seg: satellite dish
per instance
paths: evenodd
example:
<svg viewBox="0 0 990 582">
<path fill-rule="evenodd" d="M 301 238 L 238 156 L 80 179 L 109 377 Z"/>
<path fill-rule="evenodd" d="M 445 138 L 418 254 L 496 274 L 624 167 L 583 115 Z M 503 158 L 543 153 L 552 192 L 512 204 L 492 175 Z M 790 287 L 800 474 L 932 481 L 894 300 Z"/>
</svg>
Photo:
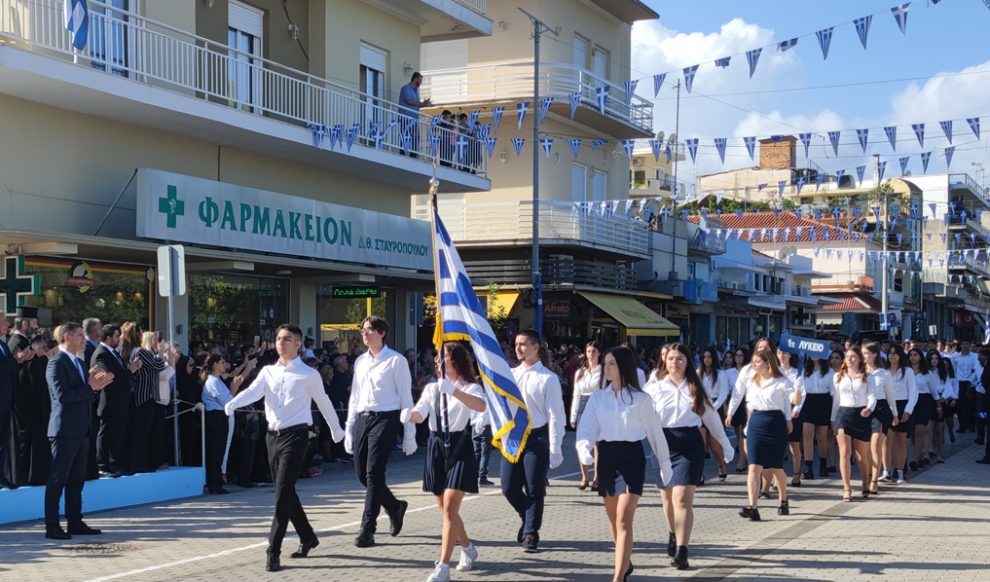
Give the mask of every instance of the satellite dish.
<svg viewBox="0 0 990 582">
<path fill-rule="evenodd" d="M 678 137 L 676 133 L 673 133 L 669 136 L 668 141 L 668 145 L 674 146 L 677 142 L 677 137 Z"/>
<path fill-rule="evenodd" d="M 788 245 L 781 248 L 778 254 L 778 258 L 782 260 L 786 260 L 788 256 L 797 255 L 797 250 L 795 246 Z"/>
<path fill-rule="evenodd" d="M 662 144 L 664 141 L 665 135 L 664 131 L 661 130 L 657 132 L 656 137 L 657 142 L 658 142 Z"/>
</svg>

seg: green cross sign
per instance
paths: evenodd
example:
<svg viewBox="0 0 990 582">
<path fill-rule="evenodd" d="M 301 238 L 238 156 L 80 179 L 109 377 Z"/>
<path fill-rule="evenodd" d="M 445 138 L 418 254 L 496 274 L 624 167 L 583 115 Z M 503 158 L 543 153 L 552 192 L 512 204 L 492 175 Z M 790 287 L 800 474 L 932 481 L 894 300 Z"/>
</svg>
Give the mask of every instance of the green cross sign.
<svg viewBox="0 0 990 582">
<path fill-rule="evenodd" d="M 167 188 L 167 197 L 161 197 L 158 199 L 159 203 L 159 212 L 167 215 L 167 228 L 176 228 L 177 216 L 184 216 L 184 201 L 177 198 L 177 188 L 171 184 Z"/>
<path fill-rule="evenodd" d="M 0 273 L 0 293 L 6 313 L 12 315 L 16 310 L 18 306 L 24 303 L 23 298 L 37 294 L 40 287 L 40 278 L 38 274 L 30 275 L 24 274 L 24 257 L 19 255 L 5 257 L 2 265 L 3 269 Z"/>
</svg>

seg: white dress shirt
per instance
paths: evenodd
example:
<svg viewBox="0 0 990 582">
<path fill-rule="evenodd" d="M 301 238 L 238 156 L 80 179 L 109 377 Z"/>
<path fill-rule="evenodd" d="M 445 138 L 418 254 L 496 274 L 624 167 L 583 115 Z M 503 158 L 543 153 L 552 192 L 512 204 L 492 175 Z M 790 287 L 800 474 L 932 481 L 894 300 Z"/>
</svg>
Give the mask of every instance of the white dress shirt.
<svg viewBox="0 0 990 582">
<path fill-rule="evenodd" d="M 347 424 L 352 425 L 359 414 L 365 412 L 385 412 L 413 408 L 413 403 L 411 390 L 412 382 L 408 361 L 401 354 L 384 345 L 377 354 L 372 355 L 369 349 L 355 360 L 348 411 Z"/>
<path fill-rule="evenodd" d="M 430 430 L 435 432 L 442 431 L 442 419 L 436 417 L 435 411 L 439 410 L 443 414 L 442 394 L 439 389 L 437 381 L 426 385 L 422 392 L 419 400 L 412 410 L 419 413 L 421 417 L 428 420 Z M 450 432 L 458 432 L 466 429 L 474 412 L 461 401 L 452 395 L 447 395 L 447 415 Z M 456 389 L 484 400 L 484 395 L 480 385 L 473 383 L 466 383 L 459 380 L 453 384 Z"/>
<path fill-rule="evenodd" d="M 717 380 L 713 383 L 711 375 L 702 375 L 699 370 L 699 375 L 704 389 L 710 400 L 713 404 L 713 407 L 716 411 L 731 397 L 732 387 L 729 382 L 729 377 L 725 370 L 719 370 Z"/>
<path fill-rule="evenodd" d="M 907 400 L 904 410 L 900 411 L 901 413 L 912 414 L 918 398 L 918 393 L 913 370 L 909 368 L 903 368 L 895 372 L 891 372 L 896 400 Z"/>
<path fill-rule="evenodd" d="M 725 433 L 725 430 L 716 411 L 710 404 L 706 403 L 703 415 L 699 416 L 693 411 L 693 399 L 686 379 L 679 384 L 675 384 L 671 378 L 668 376 L 661 380 L 655 380 L 648 383 L 644 390 L 651 398 L 662 428 L 699 427 L 703 425 L 722 447 L 726 464 L 732 460 L 734 453 L 733 447 Z"/>
<path fill-rule="evenodd" d="M 565 414 L 563 408 L 562 393 L 558 377 L 539 362 L 527 367 L 524 363 L 512 369 L 513 375 L 517 386 L 521 392 L 529 414 L 531 429 L 535 429 L 548 426 L 550 453 L 560 453 L 564 434 Z"/>
<path fill-rule="evenodd" d="M 336 413 L 325 391 L 321 377 L 316 370 L 304 364 L 298 356 L 285 365 L 280 362 L 263 367 L 254 382 L 246 389 L 240 392 L 223 407 L 227 415 L 231 416 L 236 409 L 256 401 L 263 397 L 266 418 L 269 430 L 279 430 L 298 425 L 313 425 L 311 405 L 314 400 L 330 428 L 334 440 L 339 442 L 344 436 Z"/>
<path fill-rule="evenodd" d="M 638 442 L 645 438 L 649 441 L 660 466 L 662 482 L 669 482 L 672 476 L 669 449 L 651 399 L 645 392 L 625 389 L 620 390 L 604 389 L 593 393 L 588 401 L 580 423 L 577 429 L 576 446 L 580 462 L 585 465 L 594 465 L 594 446 L 598 441 L 617 442 Z"/>
<path fill-rule="evenodd" d="M 855 408 L 865 407 L 872 412 L 876 406 L 876 385 L 872 375 L 866 374 L 861 373 L 851 377 L 847 374 L 837 375 L 834 381 L 836 389 L 836 395 L 833 400 L 831 418 L 832 422 L 836 421 L 838 413 L 840 407 Z"/>
<path fill-rule="evenodd" d="M 893 416 L 898 418 L 899 414 L 897 409 L 896 396 L 894 389 L 893 379 L 889 371 L 884 368 L 878 368 L 872 372 L 875 388 L 875 396 L 878 401 L 884 399 L 886 400 Z"/>
<path fill-rule="evenodd" d="M 728 368 L 720 371 L 720 376 L 725 374 L 726 378 L 726 382 L 729 390 L 730 396 L 737 382 L 739 375 L 739 370 L 735 368 Z"/>
<path fill-rule="evenodd" d="M 743 399 L 746 399 L 748 411 L 769 411 L 778 410 L 784 413 L 786 418 L 790 420 L 792 405 L 790 399 L 792 392 L 791 382 L 785 377 L 763 378 L 761 386 L 756 383 L 755 373 L 741 373 L 740 378 L 747 377 L 749 381 L 737 382 L 737 390 L 734 390 L 727 413 L 731 417 L 739 407 Z"/>
<path fill-rule="evenodd" d="M 812 375 L 804 378 L 804 391 L 808 394 L 816 394 L 823 395 L 825 394 L 834 395 L 833 372 L 823 374 L 816 370 Z"/>
<path fill-rule="evenodd" d="M 785 376 L 791 383 L 791 389 L 792 417 L 796 417 L 799 413 L 805 401 L 806 395 L 804 388 L 804 377 L 798 369 L 793 367 L 786 370 L 781 369 Z M 796 394 L 797 403 L 794 402 Z"/>
<path fill-rule="evenodd" d="M 919 396 L 925 394 L 932 396 L 933 398 L 937 398 L 938 386 L 940 382 L 937 374 L 927 373 L 915 373 L 915 383 L 917 392 Z"/>
<path fill-rule="evenodd" d="M 949 399 L 958 399 L 959 395 L 959 388 L 958 379 L 954 377 L 949 377 L 942 383 L 941 394 L 941 398 L 948 400 Z"/>
<path fill-rule="evenodd" d="M 960 352 L 953 354 L 950 358 L 956 373 L 956 377 L 961 381 L 967 381 L 975 384 L 979 379 L 977 375 L 977 370 L 979 363 L 977 354 L 971 352 L 965 355 Z"/>
<path fill-rule="evenodd" d="M 574 376 L 572 401 L 570 411 L 570 421 L 573 426 L 576 423 L 580 406 L 580 401 L 583 396 L 587 396 L 600 389 L 601 385 L 602 371 L 602 366 L 598 365 L 591 369 L 583 367 L 576 371 Z"/>
</svg>

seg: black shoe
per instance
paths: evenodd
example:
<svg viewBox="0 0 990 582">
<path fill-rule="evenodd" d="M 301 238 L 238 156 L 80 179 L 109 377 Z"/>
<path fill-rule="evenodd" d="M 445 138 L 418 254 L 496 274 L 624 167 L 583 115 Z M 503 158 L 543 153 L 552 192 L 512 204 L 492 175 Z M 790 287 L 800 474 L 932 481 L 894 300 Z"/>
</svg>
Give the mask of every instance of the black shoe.
<svg viewBox="0 0 990 582">
<path fill-rule="evenodd" d="M 315 536 L 309 541 L 301 542 L 298 549 L 289 556 L 292 558 L 305 558 L 311 550 L 319 546 L 319 540 Z"/>
<path fill-rule="evenodd" d="M 750 519 L 754 509 L 748 506 L 744 506 L 739 510 L 738 514 L 742 517 L 746 519 Z"/>
<path fill-rule="evenodd" d="M 525 524 L 523 523 L 519 528 L 517 535 L 517 543 L 522 544 L 524 537 L 524 532 Z"/>
<path fill-rule="evenodd" d="M 254 488 L 257 486 L 255 483 L 249 482 L 237 482 L 237 486 L 244 488 Z"/>
<path fill-rule="evenodd" d="M 787 499 L 781 501 L 778 507 L 777 511 L 778 515 L 785 516 L 789 515 L 789 503 Z"/>
<path fill-rule="evenodd" d="M 982 439 L 976 439 L 974 442 L 974 444 L 979 445 L 985 445 L 985 440 L 981 438 Z"/>
<path fill-rule="evenodd" d="M 631 575 L 634 571 L 634 566 L 632 562 L 630 561 L 629 565 L 625 573 L 624 572 L 623 580 L 624 582 L 628 580 Z"/>
<path fill-rule="evenodd" d="M 63 530 L 59 527 L 56 529 L 46 529 L 45 538 L 57 540 L 65 540 L 72 539 L 72 536 Z"/>
<path fill-rule="evenodd" d="M 667 553 L 669 557 L 674 557 L 676 553 L 677 548 L 676 539 L 676 535 L 672 532 L 670 532 L 667 547 Z"/>
<path fill-rule="evenodd" d="M 402 530 L 405 514 L 408 508 L 408 502 L 400 500 L 398 510 L 393 514 L 389 514 L 390 522 L 390 535 L 393 537 L 398 536 Z"/>
<path fill-rule="evenodd" d="M 689 568 L 688 557 L 688 550 L 687 546 L 678 546 L 677 549 L 676 554 L 669 564 L 679 570 L 684 570 Z"/>
<path fill-rule="evenodd" d="M 524 536 L 522 543 L 522 546 L 525 553 L 537 553 L 538 551 L 539 538 L 538 534 L 532 534 Z"/>
<path fill-rule="evenodd" d="M 802 478 L 808 480 L 813 480 L 814 478 L 814 474 L 813 470 L 809 468 L 803 473 Z"/>
<path fill-rule="evenodd" d="M 366 531 L 363 531 L 355 538 L 354 545 L 359 548 L 367 548 L 375 545 L 374 533 Z"/>
<path fill-rule="evenodd" d="M 276 572 L 282 569 L 280 562 L 280 558 L 279 554 L 268 553 L 267 557 L 265 570 L 269 572 Z"/>
<path fill-rule="evenodd" d="M 990 456 L 988 456 L 983 458 L 976 461 L 976 463 L 981 464 L 990 464 Z"/>
<path fill-rule="evenodd" d="M 100 529 L 92 528 L 83 522 L 69 525 L 67 529 L 68 533 L 74 535 L 99 535 L 103 532 Z"/>
<path fill-rule="evenodd" d="M 479 486 L 494 486 L 494 483 L 485 477 L 483 477 L 479 479 Z"/>
<path fill-rule="evenodd" d="M 221 486 L 222 487 L 209 487 L 208 490 L 210 493 L 219 494 L 229 494 L 229 491 Z"/>
<path fill-rule="evenodd" d="M 908 465 L 911 471 L 917 471 L 918 467 L 918 466 L 917 462 L 913 461 L 911 461 Z"/>
<path fill-rule="evenodd" d="M 828 473 L 830 474 L 834 474 L 837 472 L 837 468 L 834 466 L 829 466 L 827 470 Z"/>
<path fill-rule="evenodd" d="M 771 496 L 769 491 L 763 491 L 759 492 L 758 497 L 760 499 L 771 499 Z"/>
</svg>

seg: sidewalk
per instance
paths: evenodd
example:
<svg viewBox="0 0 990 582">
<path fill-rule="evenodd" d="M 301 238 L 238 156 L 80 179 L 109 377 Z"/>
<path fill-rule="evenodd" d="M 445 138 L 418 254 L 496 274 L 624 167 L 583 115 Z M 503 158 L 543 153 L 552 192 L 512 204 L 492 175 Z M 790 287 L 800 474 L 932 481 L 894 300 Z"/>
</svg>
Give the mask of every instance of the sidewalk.
<svg viewBox="0 0 990 582">
<path fill-rule="evenodd" d="M 711 468 L 708 484 L 698 490 L 690 571 L 678 572 L 667 565 L 666 539 L 658 493 L 649 486 L 637 512 L 634 580 L 691 578 L 701 580 L 877 580 L 877 574 L 898 582 L 963 580 L 969 582 L 990 579 L 990 494 L 990 466 L 974 464 L 983 448 L 972 445 L 973 434 L 965 434 L 945 451 L 947 462 L 909 474 L 908 484 L 883 488 L 881 497 L 843 504 L 839 479 L 811 480 L 790 492 L 792 515 L 778 518 L 774 502 L 764 501 L 764 522 L 754 524 L 735 515 L 744 500 L 744 477 L 731 472 L 726 483 L 718 483 Z M 287 558 L 298 542 L 291 529 L 283 549 L 283 573 L 264 573 L 265 538 L 271 517 L 272 489 L 265 487 L 180 502 L 90 514 L 86 520 L 105 535 L 59 543 L 44 539 L 40 522 L 0 530 L 0 578 L 25 581 L 126 580 L 199 580 L 211 582 L 246 579 L 344 581 L 425 580 L 438 553 L 440 519 L 431 496 L 421 491 L 422 451 L 410 459 L 394 457 L 388 476 L 398 496 L 411 502 L 402 536 L 389 538 L 384 516 L 375 548 L 360 550 L 352 545 L 364 500 L 350 464 L 328 464 L 322 477 L 300 481 L 299 492 L 322 542 L 308 560 Z M 518 522 L 497 488 L 483 488 L 481 495 L 466 497 L 462 512 L 469 533 L 481 551 L 477 572 L 452 572 L 453 581 L 604 581 L 611 577 L 612 551 L 604 509 L 597 495 L 577 490 L 572 432 L 565 442 L 566 463 L 553 473 L 539 554 L 523 554 L 514 540 Z"/>
</svg>

